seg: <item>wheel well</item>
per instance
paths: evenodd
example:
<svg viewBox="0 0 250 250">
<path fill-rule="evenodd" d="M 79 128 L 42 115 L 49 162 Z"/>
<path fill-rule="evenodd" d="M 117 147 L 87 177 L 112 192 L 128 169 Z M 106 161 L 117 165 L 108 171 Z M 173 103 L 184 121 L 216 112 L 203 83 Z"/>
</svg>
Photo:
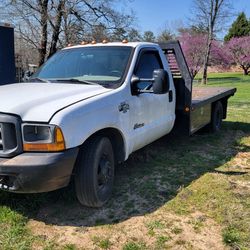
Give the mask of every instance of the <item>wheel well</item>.
<svg viewBox="0 0 250 250">
<path fill-rule="evenodd" d="M 125 145 L 123 137 L 120 131 L 114 128 L 107 128 L 100 130 L 91 135 L 83 144 L 84 145 L 89 141 L 95 137 L 98 136 L 108 137 L 110 140 L 113 148 L 115 159 L 115 163 L 117 163 L 121 162 L 125 160 Z"/>
</svg>

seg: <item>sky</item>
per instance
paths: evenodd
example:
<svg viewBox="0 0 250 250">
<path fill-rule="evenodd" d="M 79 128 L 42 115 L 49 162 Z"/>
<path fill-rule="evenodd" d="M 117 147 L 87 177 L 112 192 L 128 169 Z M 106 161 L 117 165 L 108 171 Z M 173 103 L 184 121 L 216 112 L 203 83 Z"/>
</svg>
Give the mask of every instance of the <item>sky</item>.
<svg viewBox="0 0 250 250">
<path fill-rule="evenodd" d="M 192 0 L 133 0 L 129 0 L 127 6 L 135 11 L 137 18 L 136 24 L 138 29 L 143 32 L 147 30 L 151 30 L 156 34 L 166 27 L 169 28 L 173 27 L 177 27 L 182 24 L 187 24 L 193 2 Z M 229 21 L 225 31 L 218 35 L 223 36 L 226 34 L 229 27 L 236 18 L 238 13 L 244 11 L 247 17 L 250 18 L 250 0 L 231 0 L 234 8 L 233 11 L 236 16 L 232 16 L 230 21 Z"/>
</svg>

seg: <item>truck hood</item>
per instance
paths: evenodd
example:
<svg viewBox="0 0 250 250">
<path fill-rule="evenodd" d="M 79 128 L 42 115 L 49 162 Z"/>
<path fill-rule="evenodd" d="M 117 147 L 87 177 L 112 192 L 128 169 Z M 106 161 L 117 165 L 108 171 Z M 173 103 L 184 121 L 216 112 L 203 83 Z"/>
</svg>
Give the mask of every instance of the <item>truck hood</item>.
<svg viewBox="0 0 250 250">
<path fill-rule="evenodd" d="M 31 121 L 48 122 L 50 119 L 57 111 L 75 103 L 107 92 L 112 90 L 103 87 L 99 85 L 93 85 L 58 83 L 42 83 L 22 83 L 6 85 L 0 87 L 0 112 L 7 113 L 15 114 L 20 116 L 23 121 Z"/>
</svg>

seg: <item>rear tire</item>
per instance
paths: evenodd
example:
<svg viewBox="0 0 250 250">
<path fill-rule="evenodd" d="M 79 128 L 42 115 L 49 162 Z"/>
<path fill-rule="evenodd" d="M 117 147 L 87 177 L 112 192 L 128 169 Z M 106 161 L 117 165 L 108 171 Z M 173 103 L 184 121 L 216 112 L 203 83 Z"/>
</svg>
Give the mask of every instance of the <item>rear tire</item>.
<svg viewBox="0 0 250 250">
<path fill-rule="evenodd" d="M 91 207 L 101 207 L 111 197 L 113 185 L 114 177 L 114 155 L 112 145 L 110 141 L 107 137 L 96 137 L 89 142 L 80 150 L 78 158 L 76 167 L 75 180 L 75 185 L 76 195 L 80 203 L 83 205 Z"/>
<path fill-rule="evenodd" d="M 223 116 L 223 107 L 221 102 L 219 101 L 217 102 L 216 102 L 213 108 L 211 117 L 210 130 L 212 132 L 218 132 L 221 128 Z"/>
</svg>

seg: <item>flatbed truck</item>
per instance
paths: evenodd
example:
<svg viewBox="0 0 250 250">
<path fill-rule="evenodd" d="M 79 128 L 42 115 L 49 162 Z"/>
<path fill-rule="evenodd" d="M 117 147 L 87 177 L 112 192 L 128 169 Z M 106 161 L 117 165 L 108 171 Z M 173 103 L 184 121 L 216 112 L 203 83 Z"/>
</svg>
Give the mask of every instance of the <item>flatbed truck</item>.
<svg viewBox="0 0 250 250">
<path fill-rule="evenodd" d="M 132 43 L 128 42 L 110 43 L 103 41 L 103 43 L 92 43 L 66 47 L 54 55 L 31 77 L 30 82 L 18 84 L 12 84 L 0 87 L 0 188 L 6 191 L 28 193 L 46 192 L 67 186 L 73 178 L 76 195 L 81 204 L 92 207 L 100 207 L 110 198 L 114 181 L 116 164 L 126 160 L 131 153 L 173 131 L 181 135 L 190 135 L 206 126 L 214 132 L 220 131 L 222 119 L 226 119 L 228 98 L 236 92 L 236 88 L 204 87 L 193 87 L 191 76 L 180 45 L 178 41 L 171 41 L 167 43 L 159 44 L 142 42 Z"/>
</svg>

